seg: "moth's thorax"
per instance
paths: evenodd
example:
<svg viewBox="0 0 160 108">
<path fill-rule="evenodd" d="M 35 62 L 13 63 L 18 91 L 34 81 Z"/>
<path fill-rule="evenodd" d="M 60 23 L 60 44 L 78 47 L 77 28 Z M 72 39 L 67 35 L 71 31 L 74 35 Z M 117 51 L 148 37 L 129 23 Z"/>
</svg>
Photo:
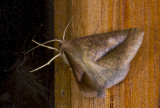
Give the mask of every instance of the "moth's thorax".
<svg viewBox="0 0 160 108">
<path fill-rule="evenodd" d="M 70 44 L 70 40 L 62 40 L 62 44 L 61 48 L 64 49 L 65 48 Z"/>
<path fill-rule="evenodd" d="M 60 49 L 62 56 L 62 57 L 66 64 L 67 63 L 68 65 L 68 59 L 67 61 L 66 56 L 67 54 L 70 58 L 74 59 L 73 58 L 77 60 L 77 59 L 81 59 L 83 54 L 82 50 L 79 44 L 78 44 L 73 40 L 63 40 L 62 42 L 61 51 Z"/>
<path fill-rule="evenodd" d="M 81 52 L 81 48 L 79 44 L 78 44 L 73 40 L 63 40 L 62 43 L 61 49 L 61 53 L 65 52 L 74 54 L 75 53 L 79 53 L 80 50 Z"/>
</svg>

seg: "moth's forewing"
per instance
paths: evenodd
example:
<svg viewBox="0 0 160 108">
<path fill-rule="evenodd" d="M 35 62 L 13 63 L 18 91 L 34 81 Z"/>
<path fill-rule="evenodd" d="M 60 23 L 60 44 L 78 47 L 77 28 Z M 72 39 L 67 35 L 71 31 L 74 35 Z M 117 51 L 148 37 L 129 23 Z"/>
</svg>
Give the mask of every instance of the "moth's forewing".
<svg viewBox="0 0 160 108">
<path fill-rule="evenodd" d="M 88 76 L 86 71 L 89 71 L 86 69 L 88 69 L 83 61 L 83 52 L 81 48 L 78 44 L 73 41 L 67 41 L 69 42 L 65 42 L 62 47 L 64 53 L 64 57 L 67 57 L 63 59 L 67 59 L 67 60 L 70 65 L 74 75 L 74 77 L 79 88 L 82 93 L 83 94 L 88 97 L 93 97 L 97 96 L 98 93 L 95 87 L 95 86 L 92 81 L 91 81 L 89 76 Z"/>
<path fill-rule="evenodd" d="M 68 47 L 64 48 L 63 47 L 64 53 L 72 69 L 77 83 L 80 89 L 85 96 L 90 96 L 95 97 L 93 96 L 103 97 L 105 93 L 104 91 L 105 87 L 109 88 L 123 80 L 126 76 L 128 72 L 129 68 L 129 64 L 131 60 L 132 60 L 139 48 L 143 38 L 144 33 L 141 31 L 137 29 L 127 29 L 125 30 L 117 31 L 104 34 L 83 37 L 75 40 L 69 41 L 63 45 Z"/>
<path fill-rule="evenodd" d="M 127 32 L 119 31 L 114 31 L 116 32 L 112 32 L 101 34 L 100 34 L 89 36 L 82 37 L 75 40 L 81 47 L 85 53 L 88 55 L 86 55 L 90 60 L 95 62 L 96 61 L 101 58 L 105 55 L 111 50 L 115 48 L 125 40 L 127 36 Z"/>
</svg>

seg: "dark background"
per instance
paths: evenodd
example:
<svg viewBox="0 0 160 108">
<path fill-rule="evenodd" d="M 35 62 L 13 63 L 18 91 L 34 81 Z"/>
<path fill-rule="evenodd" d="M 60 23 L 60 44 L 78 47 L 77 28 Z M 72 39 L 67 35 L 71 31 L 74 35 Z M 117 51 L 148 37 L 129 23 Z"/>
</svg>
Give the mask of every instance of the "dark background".
<svg viewBox="0 0 160 108">
<path fill-rule="evenodd" d="M 36 45 L 31 41 L 33 39 L 39 42 L 43 42 L 48 40 L 53 39 L 53 3 L 48 0 L 0 0 L 0 38 L 1 36 L 0 43 L 1 50 L 0 81 L 0 108 L 54 108 L 54 86 L 52 82 L 54 81 L 54 63 L 34 73 L 29 73 L 29 71 L 47 62 L 55 54 L 47 49 L 43 48 L 39 48 L 25 55 L 24 53 Z"/>
</svg>

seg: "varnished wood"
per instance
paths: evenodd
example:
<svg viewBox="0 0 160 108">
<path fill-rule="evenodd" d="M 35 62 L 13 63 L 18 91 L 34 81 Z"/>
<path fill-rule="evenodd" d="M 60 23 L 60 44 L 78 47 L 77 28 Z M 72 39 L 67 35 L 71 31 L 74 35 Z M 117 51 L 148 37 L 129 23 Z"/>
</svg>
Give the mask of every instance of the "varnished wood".
<svg viewBox="0 0 160 108">
<path fill-rule="evenodd" d="M 98 34 L 120 29 L 131 28 L 139 28 L 144 30 L 145 34 L 143 42 L 141 47 L 133 61 L 131 63 L 130 71 L 124 81 L 117 85 L 109 89 L 106 89 L 106 95 L 105 99 L 89 98 L 83 97 L 78 88 L 73 77 L 73 75 L 69 69 L 70 68 L 66 66 L 58 59 L 55 63 L 55 72 L 55 102 L 56 108 L 111 108 L 109 107 L 118 108 L 129 108 L 127 107 L 136 108 L 146 108 L 144 107 L 153 108 L 158 108 L 159 101 L 160 73 L 160 38 L 160 1 L 158 0 L 137 0 L 102 0 L 71 0 L 54 0 L 54 10 L 55 34 L 55 38 L 62 39 L 62 36 L 64 29 L 71 18 L 72 14 L 74 16 L 72 24 L 73 34 L 68 32 L 67 38 L 73 39 L 84 36 L 89 35 Z"/>
<path fill-rule="evenodd" d="M 57 58 L 55 61 L 55 73 L 52 74 L 55 74 L 55 108 L 71 108 L 71 73 L 69 67 L 66 67 L 60 58 Z M 71 1 L 69 0 L 54 0 L 54 38 L 63 40 L 62 39 L 63 35 L 63 33 L 66 27 L 68 22 L 70 21 L 71 17 L 70 18 L 71 12 Z M 70 30 L 70 28 L 69 28 L 66 34 L 66 35 L 67 40 L 70 36 L 68 35 L 71 35 Z"/>
</svg>

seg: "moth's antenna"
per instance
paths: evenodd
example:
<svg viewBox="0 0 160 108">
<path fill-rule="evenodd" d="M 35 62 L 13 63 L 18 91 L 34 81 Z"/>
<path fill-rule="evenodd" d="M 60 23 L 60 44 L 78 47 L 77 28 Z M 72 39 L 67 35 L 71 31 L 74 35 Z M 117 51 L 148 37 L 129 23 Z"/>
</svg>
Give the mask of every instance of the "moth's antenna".
<svg viewBox="0 0 160 108">
<path fill-rule="evenodd" d="M 73 18 L 73 15 L 71 19 L 71 20 L 70 20 L 65 29 L 63 35 L 63 41 L 65 37 L 65 33 L 72 20 Z"/>
<path fill-rule="evenodd" d="M 55 59 L 61 55 L 61 53 L 60 53 L 54 57 L 45 64 L 35 69 L 30 71 L 30 72 L 34 72 L 48 65 L 50 65 L 51 62 Z"/>
<path fill-rule="evenodd" d="M 61 40 L 55 39 L 53 40 L 47 41 L 43 43 L 41 43 L 41 45 L 39 45 L 35 47 L 34 47 L 23 54 L 25 55 L 31 51 L 41 46 L 42 45 L 53 42 L 55 41 L 62 42 Z"/>
</svg>

